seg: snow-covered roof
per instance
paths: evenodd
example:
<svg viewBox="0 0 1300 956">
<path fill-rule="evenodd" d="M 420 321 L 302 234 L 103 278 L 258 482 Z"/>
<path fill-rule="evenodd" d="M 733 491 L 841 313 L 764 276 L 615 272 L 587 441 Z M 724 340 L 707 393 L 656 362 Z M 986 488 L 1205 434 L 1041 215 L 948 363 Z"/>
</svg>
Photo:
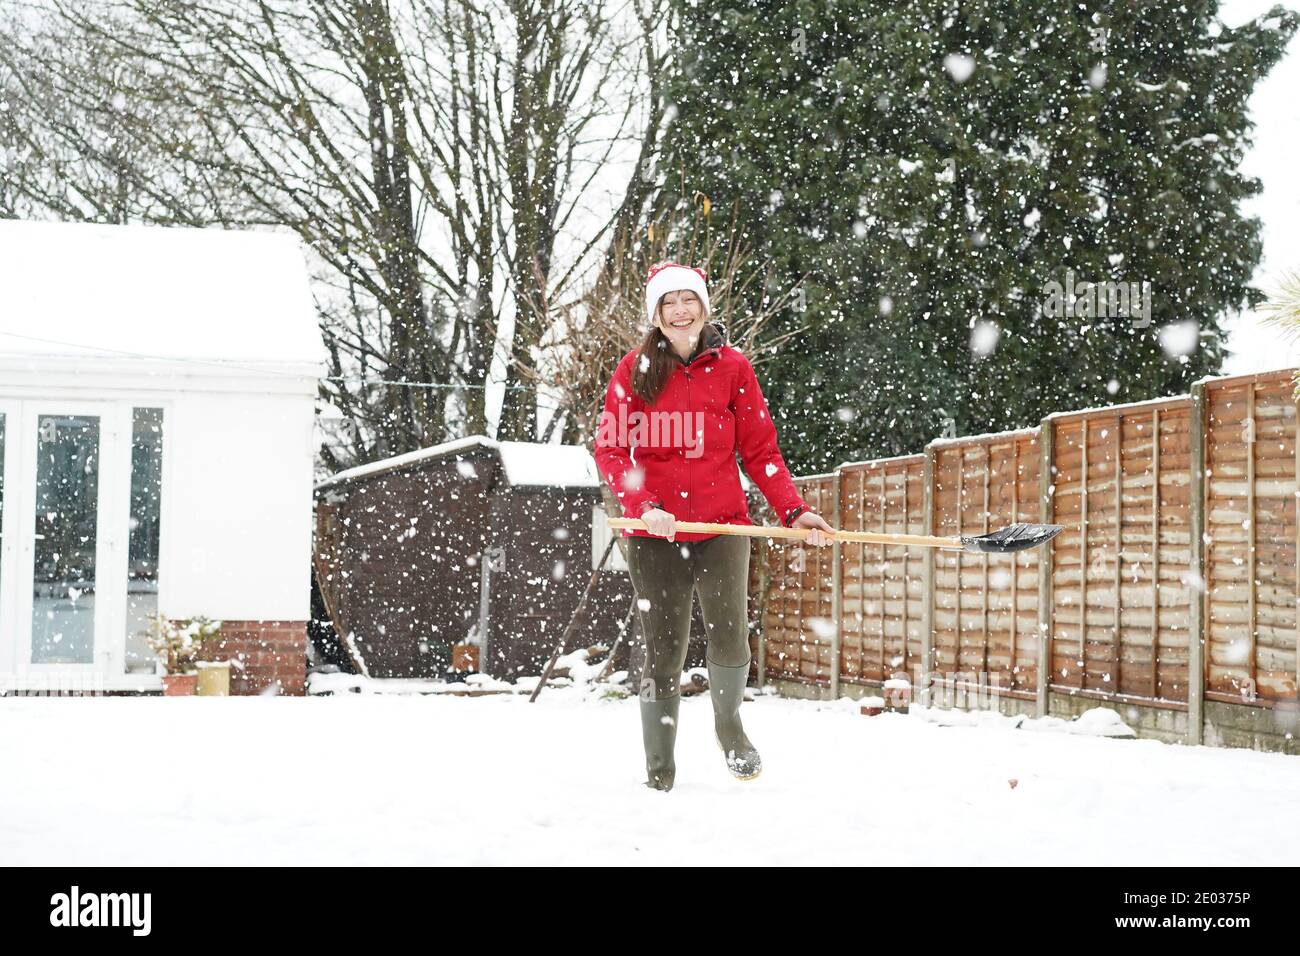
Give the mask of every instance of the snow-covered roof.
<svg viewBox="0 0 1300 956">
<path fill-rule="evenodd" d="M 290 365 L 297 372 L 321 374 L 327 357 L 321 338 L 299 238 L 287 233 L 153 226 L 0 220 L 0 356 L 182 360 L 195 373 L 242 365 L 259 370 Z"/>
<path fill-rule="evenodd" d="M 403 468 L 423 461 L 438 459 L 454 453 L 475 448 L 495 450 L 501 459 L 510 485 L 518 486 L 577 487 L 599 487 L 600 481 L 591 453 L 583 446 L 493 440 L 477 434 L 345 470 L 317 484 L 316 488 L 321 489 L 354 479 Z"/>
<path fill-rule="evenodd" d="M 600 480 L 593 457 L 584 446 L 557 445 L 510 441 L 498 442 L 499 450 L 510 484 L 520 486 L 599 487 Z"/>
<path fill-rule="evenodd" d="M 483 436 L 470 436 L 343 470 L 316 484 L 315 489 L 321 489 L 355 479 L 402 468 L 429 459 L 436 459 L 455 451 L 481 446 L 495 447 L 496 442 Z"/>
</svg>

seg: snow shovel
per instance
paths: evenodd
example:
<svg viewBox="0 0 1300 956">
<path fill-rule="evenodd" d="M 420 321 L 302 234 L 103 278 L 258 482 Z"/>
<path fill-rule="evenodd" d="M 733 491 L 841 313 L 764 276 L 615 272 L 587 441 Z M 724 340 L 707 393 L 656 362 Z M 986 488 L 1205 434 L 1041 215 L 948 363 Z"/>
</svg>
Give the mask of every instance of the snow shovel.
<svg viewBox="0 0 1300 956">
<path fill-rule="evenodd" d="M 838 530 L 826 536 L 836 541 L 869 543 L 1000 554 L 1019 552 L 1048 542 L 1065 528 L 1061 525 L 1016 523 L 983 535 L 962 535 L 950 537 Z M 812 529 L 792 528 L 773 526 L 677 521 L 676 530 L 684 532 L 711 533 L 806 540 Z M 648 530 L 642 518 L 611 518 L 607 521 L 611 528 Z"/>
</svg>

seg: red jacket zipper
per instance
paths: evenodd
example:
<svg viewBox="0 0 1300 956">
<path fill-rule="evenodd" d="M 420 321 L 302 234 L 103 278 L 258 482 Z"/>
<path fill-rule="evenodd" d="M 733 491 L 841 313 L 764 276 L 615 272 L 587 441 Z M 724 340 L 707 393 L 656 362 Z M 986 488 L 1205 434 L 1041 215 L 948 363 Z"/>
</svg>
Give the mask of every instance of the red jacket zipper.
<svg viewBox="0 0 1300 956">
<path fill-rule="evenodd" d="M 682 454 L 682 460 L 685 464 L 687 475 L 687 521 L 693 520 L 692 513 L 694 505 L 693 486 L 693 476 L 690 462 L 686 458 L 684 448 Z M 683 370 L 687 381 L 686 387 L 687 393 L 687 408 L 688 412 L 687 421 L 683 423 L 683 440 L 685 440 L 685 429 L 693 426 L 694 418 L 694 410 L 692 406 L 692 395 L 690 385 L 692 378 L 688 367 L 684 366 Z"/>
</svg>

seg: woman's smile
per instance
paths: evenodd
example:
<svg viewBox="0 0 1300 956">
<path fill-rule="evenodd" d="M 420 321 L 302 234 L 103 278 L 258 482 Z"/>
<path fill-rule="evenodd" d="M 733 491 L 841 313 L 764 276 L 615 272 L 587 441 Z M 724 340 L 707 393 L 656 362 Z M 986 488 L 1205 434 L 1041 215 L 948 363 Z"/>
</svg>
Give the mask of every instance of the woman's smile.
<svg viewBox="0 0 1300 956">
<path fill-rule="evenodd" d="M 665 294 L 661 302 L 658 322 L 664 334 L 671 342 L 674 349 L 683 360 L 688 358 L 697 344 L 705 316 L 702 302 L 696 294 L 687 289 Z"/>
</svg>

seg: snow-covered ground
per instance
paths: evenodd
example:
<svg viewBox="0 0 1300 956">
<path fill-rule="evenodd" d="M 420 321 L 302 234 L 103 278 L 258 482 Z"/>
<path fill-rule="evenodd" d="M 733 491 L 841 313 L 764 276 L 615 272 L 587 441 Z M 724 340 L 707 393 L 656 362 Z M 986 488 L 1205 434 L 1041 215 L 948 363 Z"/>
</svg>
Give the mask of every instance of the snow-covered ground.
<svg viewBox="0 0 1300 956">
<path fill-rule="evenodd" d="M 356 693 L 304 698 L 0 698 L 0 864 L 100 865 L 119 864 L 866 864 L 888 867 L 913 864 L 1291 864 L 1300 854 L 1300 823 L 1294 812 L 1300 767 L 1297 757 L 1030 729 L 1061 728 L 986 715 L 950 727 L 920 714 L 861 716 L 856 702 L 819 703 L 760 696 L 742 709 L 748 731 L 764 757 L 764 773 L 750 783 L 730 779 L 714 741 L 707 695 L 682 701 L 675 790 L 664 794 L 644 788 L 637 700 L 600 698 L 590 684 L 546 691 L 534 705 L 521 694 L 473 697 Z"/>
</svg>

